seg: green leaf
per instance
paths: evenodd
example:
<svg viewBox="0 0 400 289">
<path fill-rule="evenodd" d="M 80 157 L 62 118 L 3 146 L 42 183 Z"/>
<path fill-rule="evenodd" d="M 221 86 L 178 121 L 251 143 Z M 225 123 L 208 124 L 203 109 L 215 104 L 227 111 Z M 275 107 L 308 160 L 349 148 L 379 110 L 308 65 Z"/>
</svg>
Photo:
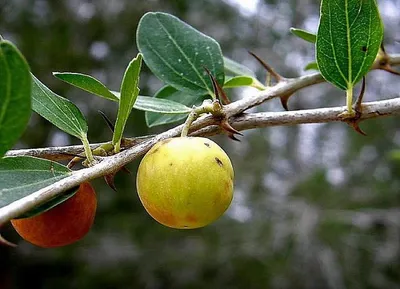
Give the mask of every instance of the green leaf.
<svg viewBox="0 0 400 289">
<path fill-rule="evenodd" d="M 126 70 L 122 81 L 121 88 L 119 103 L 119 107 L 112 142 L 116 147 L 115 151 L 119 153 L 119 148 L 125 126 L 134 104 L 140 91 L 138 87 L 142 60 L 142 55 L 139 53 L 128 65 Z"/>
<path fill-rule="evenodd" d="M 173 16 L 165 13 L 157 12 L 155 13 L 151 12 L 145 14 L 141 19 L 138 26 L 137 35 L 137 45 L 147 65 L 158 78 L 170 85 L 180 90 L 192 95 L 203 95 L 208 94 L 213 95 L 213 87 L 208 75 L 203 68 L 207 67 L 216 78 L 218 83 L 222 86 L 224 82 L 224 74 L 223 57 L 219 44 L 213 39 L 203 34 L 192 27 Z"/>
<path fill-rule="evenodd" d="M 253 78 L 250 76 L 236 76 L 227 80 L 224 85 L 224 88 L 231 88 L 245 86 L 251 86 L 253 83 Z"/>
<path fill-rule="evenodd" d="M 85 74 L 64 72 L 63 73 L 55 72 L 54 71 L 53 75 L 58 78 L 66 82 L 84 90 L 95 95 L 114 101 L 119 102 L 120 94 L 121 93 L 109 90 L 105 85 L 98 80 L 91 76 Z M 160 113 L 173 114 L 179 114 L 191 112 L 190 108 L 182 104 L 166 99 L 158 99 L 151 97 L 138 95 L 137 99 L 133 107 L 138 110 L 149 111 Z"/>
<path fill-rule="evenodd" d="M 44 118 L 63 131 L 80 139 L 86 138 L 88 127 L 85 118 L 77 107 L 70 101 L 54 93 L 42 83 L 34 76 L 32 75 L 33 80 L 32 85 L 32 109 Z"/>
<path fill-rule="evenodd" d="M 243 76 L 236 76 L 229 79 L 225 82 L 224 87 L 225 88 L 233 88 L 238 87 L 249 86 L 254 87 L 260 90 L 264 90 L 265 88 L 265 86 L 260 83 L 257 79 L 250 76 L 246 76 L 242 75 Z"/>
<path fill-rule="evenodd" d="M 321 5 L 321 16 L 317 35 L 316 50 L 316 57 L 319 69 L 322 75 L 325 79 L 343 90 L 347 90 L 353 87 L 369 70 L 375 59 L 382 41 L 383 35 L 383 27 L 375 0 L 322 0 Z"/>
<path fill-rule="evenodd" d="M 4 155 L 7 150 L 13 147 L 24 131 L 28 123 L 31 113 L 31 78 L 28 65 L 24 58 L 15 46 L 11 42 L 0 40 L 0 158 Z"/>
<path fill-rule="evenodd" d="M 307 64 L 304 68 L 305 71 L 310 70 L 319 70 L 318 67 L 317 63 L 315 62 L 311 62 Z"/>
<path fill-rule="evenodd" d="M 20 156 L 16 157 L 5 157 L 0 160 L 0 209 L 12 203 L 60 180 L 71 175 L 72 172 L 66 167 L 60 164 L 51 161 L 28 156 Z M 26 217 L 35 215 L 46 211 L 69 198 L 76 192 L 78 188 L 70 189 L 64 194 L 60 195 L 24 214 L 19 217 Z"/>
<path fill-rule="evenodd" d="M 81 89 L 98 96 L 111 100 L 116 101 L 118 100 L 105 85 L 95 78 L 89 75 L 79 73 L 63 72 L 53 72 L 53 75 L 59 79 L 65 82 Z"/>
<path fill-rule="evenodd" d="M 177 114 L 188 113 L 192 110 L 190 108 L 178 102 L 167 99 L 159 99 L 154 97 L 144 96 L 138 95 L 137 99 L 133 106 L 134 109 L 158 113 L 171 114 Z M 114 91 L 111 92 L 119 99 L 121 93 Z"/>
<path fill-rule="evenodd" d="M 292 28 L 294 27 L 290 28 L 290 32 L 296 36 L 306 41 L 311 43 L 315 43 L 316 41 L 316 35 L 308 31 L 302 29 Z"/>
<path fill-rule="evenodd" d="M 225 72 L 227 75 L 238 76 L 242 76 L 242 75 L 255 77 L 255 73 L 247 67 L 233 60 L 226 57 L 224 57 L 224 68 Z"/>
<path fill-rule="evenodd" d="M 189 96 L 185 93 L 174 88 L 170 86 L 165 86 L 159 90 L 155 95 L 154 99 L 166 100 L 178 102 L 187 106 L 187 107 L 191 107 L 199 104 L 203 101 L 204 97 L 200 96 Z M 176 122 L 186 118 L 190 110 L 188 113 L 182 114 L 163 114 L 159 113 L 147 112 L 145 114 L 146 123 L 148 127 L 152 127 Z"/>
<path fill-rule="evenodd" d="M 153 112 L 157 113 L 172 114 L 182 114 L 182 113 L 186 114 L 191 112 L 191 108 L 188 107 L 180 103 L 167 99 L 160 99 L 153 97 L 143 96 L 139 96 L 135 104 L 134 103 L 134 108 L 139 110 Z"/>
</svg>

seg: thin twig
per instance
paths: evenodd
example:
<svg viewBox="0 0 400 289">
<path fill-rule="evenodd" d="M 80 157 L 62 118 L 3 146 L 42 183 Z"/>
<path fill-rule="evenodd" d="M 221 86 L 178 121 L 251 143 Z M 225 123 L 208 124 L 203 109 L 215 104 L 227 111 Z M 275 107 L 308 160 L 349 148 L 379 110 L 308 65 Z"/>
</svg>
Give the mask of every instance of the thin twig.
<svg viewBox="0 0 400 289">
<path fill-rule="evenodd" d="M 5 156 L 32 156 L 46 159 L 56 161 L 69 160 L 76 156 L 80 154 L 84 151 L 83 145 L 74 145 L 72 146 L 51 147 L 41 148 L 25 149 L 11 150 L 7 152 Z M 145 136 L 130 138 L 124 138 L 121 147 L 122 151 L 155 136 L 150 134 L 149 136 Z M 107 142 L 90 144 L 91 149 L 93 150 L 102 145 L 107 144 Z"/>
</svg>

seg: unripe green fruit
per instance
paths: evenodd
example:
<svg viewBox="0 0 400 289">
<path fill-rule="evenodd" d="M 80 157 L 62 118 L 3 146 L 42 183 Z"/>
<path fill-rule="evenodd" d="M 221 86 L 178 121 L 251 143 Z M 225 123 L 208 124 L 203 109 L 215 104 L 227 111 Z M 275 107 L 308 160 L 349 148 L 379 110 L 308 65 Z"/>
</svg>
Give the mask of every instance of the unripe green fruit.
<svg viewBox="0 0 400 289">
<path fill-rule="evenodd" d="M 222 215 L 230 205 L 233 195 L 233 180 L 234 174 L 231 162 L 226 153 L 215 143 L 209 139 L 198 137 L 181 137 L 163 140 L 152 147 L 142 160 L 139 167 L 137 177 L 137 189 L 141 202 L 149 214 L 160 223 L 169 227 L 186 229 L 203 227 L 214 221 Z"/>
</svg>

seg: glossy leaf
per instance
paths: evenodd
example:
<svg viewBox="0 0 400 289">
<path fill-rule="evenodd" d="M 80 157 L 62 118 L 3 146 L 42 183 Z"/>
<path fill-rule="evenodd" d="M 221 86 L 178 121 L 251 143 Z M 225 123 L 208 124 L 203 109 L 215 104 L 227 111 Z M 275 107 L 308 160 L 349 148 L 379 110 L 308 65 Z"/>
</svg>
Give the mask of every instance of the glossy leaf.
<svg viewBox="0 0 400 289">
<path fill-rule="evenodd" d="M 265 86 L 261 84 L 258 80 L 250 76 L 246 76 L 242 75 L 243 76 L 236 76 L 229 79 L 225 82 L 224 87 L 225 88 L 231 88 L 247 86 L 254 87 L 260 90 L 266 89 L 265 88 Z"/>
<path fill-rule="evenodd" d="M 253 78 L 249 76 L 236 76 L 227 80 L 224 85 L 224 88 L 231 88 L 245 86 L 251 86 L 253 82 Z"/>
<path fill-rule="evenodd" d="M 208 68 L 216 78 L 219 84 L 223 85 L 224 81 L 224 74 L 223 57 L 219 44 L 213 39 L 203 34 L 174 16 L 164 13 L 159 12 L 155 13 L 151 12 L 145 14 L 141 19 L 138 26 L 137 35 L 137 45 L 147 65 L 156 76 L 166 83 L 180 90 L 192 95 L 198 95 L 213 94 L 213 89 L 212 84 L 208 76 L 205 72 L 204 67 Z"/>
<path fill-rule="evenodd" d="M 86 121 L 79 109 L 70 101 L 54 93 L 42 83 L 34 76 L 32 75 L 33 80 L 32 85 L 32 109 L 44 118 L 63 131 L 80 139 L 86 138 L 87 131 L 88 129 Z"/>
<path fill-rule="evenodd" d="M 125 126 L 128 118 L 139 93 L 139 78 L 141 67 L 142 60 L 142 56 L 140 53 L 129 63 L 124 75 L 121 86 L 121 90 L 120 94 L 119 105 L 114 131 L 112 142 L 116 146 L 116 150 L 118 153 L 120 143 Z"/>
<path fill-rule="evenodd" d="M 304 68 L 305 71 L 310 70 L 319 70 L 318 67 L 317 63 L 315 62 L 311 62 L 307 64 Z"/>
<path fill-rule="evenodd" d="M 161 99 L 153 97 L 143 96 L 139 96 L 135 104 L 134 108 L 139 110 L 160 113 L 169 114 L 183 114 L 190 113 L 191 110 L 192 109 L 180 103 L 167 99 Z"/>
<path fill-rule="evenodd" d="M 55 72 L 54 75 L 58 78 L 66 82 L 84 90 L 95 95 L 114 101 L 119 101 L 120 96 L 119 92 L 110 91 L 105 85 L 98 80 L 91 76 L 78 73 L 61 73 Z M 156 112 L 163 113 L 169 113 L 173 114 L 190 112 L 191 109 L 179 103 L 165 99 L 156 99 L 152 97 L 144 96 L 139 95 L 133 107 L 134 108 L 139 110 Z"/>
<path fill-rule="evenodd" d="M 308 31 L 301 29 L 295 28 L 291 27 L 293 28 L 290 28 L 290 32 L 296 36 L 306 41 L 311 43 L 315 43 L 316 41 L 316 35 Z"/>
<path fill-rule="evenodd" d="M 238 76 L 242 76 L 242 75 L 255 77 L 255 73 L 252 70 L 245 66 L 229 58 L 225 57 L 224 58 L 224 68 L 226 75 Z"/>
<path fill-rule="evenodd" d="M 346 90 L 353 87 L 369 70 L 375 59 L 381 44 L 383 36 L 383 28 L 377 5 L 375 0 L 323 0 L 321 3 L 321 13 L 320 22 L 317 35 L 316 50 L 316 57 L 319 69 L 323 77 L 328 81 L 340 88 Z"/>
<path fill-rule="evenodd" d="M 158 91 L 155 96 L 154 99 L 174 101 L 174 102 L 178 102 L 187 106 L 188 107 L 192 107 L 193 105 L 197 105 L 201 103 L 204 97 L 200 96 L 189 96 L 185 93 L 174 88 L 170 86 L 165 86 Z M 150 127 L 152 127 L 160 125 L 173 123 L 185 119 L 189 113 L 181 114 L 165 114 L 149 112 L 145 113 L 146 124 Z"/>
<path fill-rule="evenodd" d="M 59 79 L 65 82 L 81 89 L 98 96 L 111 100 L 116 101 L 118 100 L 114 95 L 105 85 L 95 78 L 89 75 L 79 73 L 61 72 L 54 72 L 53 75 Z"/>
<path fill-rule="evenodd" d="M 7 150 L 13 147 L 24 131 L 28 123 L 31 113 L 31 78 L 28 65 L 24 58 L 15 46 L 10 41 L 4 41 L 0 39 L 0 158 L 4 155 Z"/>
<path fill-rule="evenodd" d="M 71 175 L 71 171 L 66 167 L 60 164 L 51 161 L 28 156 L 19 156 L 17 157 L 5 157 L 0 160 L 0 210 L 3 207 L 12 203 L 60 180 Z M 26 217 L 35 215 L 46 211 L 69 198 L 76 192 L 78 188 L 70 189 L 64 194 L 60 195 L 24 214 L 19 217 Z"/>
<path fill-rule="evenodd" d="M 187 113 L 191 111 L 190 108 L 178 102 L 167 99 L 161 99 L 153 97 L 145 96 L 138 95 L 137 99 L 133 107 L 134 109 L 158 113 L 169 114 L 176 114 Z M 113 91 L 111 92 L 119 99 L 121 93 Z"/>
</svg>

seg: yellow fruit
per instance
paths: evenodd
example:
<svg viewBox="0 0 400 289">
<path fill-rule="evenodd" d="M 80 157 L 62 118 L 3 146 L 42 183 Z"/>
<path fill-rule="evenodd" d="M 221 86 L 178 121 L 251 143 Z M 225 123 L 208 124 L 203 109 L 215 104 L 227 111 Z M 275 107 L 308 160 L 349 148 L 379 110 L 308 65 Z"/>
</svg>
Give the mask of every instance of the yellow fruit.
<svg viewBox="0 0 400 289">
<path fill-rule="evenodd" d="M 21 237 L 27 241 L 35 245 L 46 248 L 64 246 L 76 242 L 85 236 L 88 232 L 93 224 L 97 205 L 96 193 L 90 183 L 86 182 L 81 184 L 77 193 L 66 201 L 47 211 L 39 215 L 28 218 L 10 220 L 13 226 Z"/>
<path fill-rule="evenodd" d="M 233 180 L 234 174 L 231 162 L 226 153 L 215 143 L 209 139 L 198 137 L 181 137 L 163 140 L 152 147 L 142 160 L 139 167 L 137 177 L 137 189 L 140 200 L 147 211 L 153 218 L 163 225 L 174 228 L 197 228 L 205 226 L 214 221 L 222 215 L 230 205 L 233 195 Z"/>
</svg>

